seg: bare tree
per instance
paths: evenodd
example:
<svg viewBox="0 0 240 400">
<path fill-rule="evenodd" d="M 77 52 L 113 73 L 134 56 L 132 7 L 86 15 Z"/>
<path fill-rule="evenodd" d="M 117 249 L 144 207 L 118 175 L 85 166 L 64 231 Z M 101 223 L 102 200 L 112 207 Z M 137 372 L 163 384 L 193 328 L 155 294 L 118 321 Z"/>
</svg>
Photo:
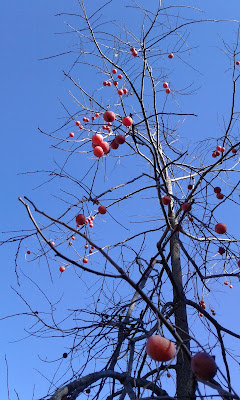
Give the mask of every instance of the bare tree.
<svg viewBox="0 0 240 400">
<path fill-rule="evenodd" d="M 184 122 L 198 117 L 193 110 L 183 111 L 181 95 L 191 95 L 198 86 L 189 82 L 189 88 L 176 90 L 170 73 L 176 59 L 185 62 L 186 70 L 191 67 L 184 58 L 192 50 L 187 41 L 189 30 L 197 24 L 212 24 L 218 21 L 198 19 L 201 10 L 188 6 L 164 5 L 161 1 L 140 5 L 133 1 L 125 5 L 139 21 L 139 34 L 127 27 L 120 27 L 116 21 L 105 20 L 105 10 L 117 3 L 109 1 L 93 12 L 88 11 L 89 4 L 79 0 L 79 12 L 66 14 L 74 22 L 66 24 L 77 39 L 77 45 L 68 52 L 76 58 L 70 70 L 63 73 L 70 83 L 74 113 L 64 103 L 65 116 L 64 123 L 52 133 L 40 131 L 51 137 L 55 149 L 59 152 L 61 163 L 56 163 L 54 171 L 40 171 L 48 175 L 47 184 L 59 182 L 59 186 L 53 185 L 56 204 L 55 212 L 48 212 L 47 206 L 27 197 L 19 198 L 33 224 L 33 229 L 10 238 L 4 242 L 19 242 L 16 257 L 16 271 L 18 282 L 24 277 L 24 270 L 19 271 L 17 263 L 22 245 L 26 242 L 29 249 L 27 259 L 46 265 L 53 283 L 57 274 L 61 274 L 62 283 L 67 273 L 79 286 L 79 293 L 89 291 L 89 297 L 82 308 L 76 303 L 61 316 L 57 311 L 61 303 L 53 303 L 36 282 L 32 282 L 48 302 L 48 313 L 31 308 L 31 300 L 24 300 L 30 314 L 36 322 L 29 330 L 30 335 L 60 337 L 66 339 L 68 349 L 56 363 L 56 373 L 44 398 L 55 400 L 78 399 L 83 394 L 90 394 L 93 399 L 180 399 L 206 398 L 212 395 L 225 399 L 240 399 L 232 384 L 232 363 L 238 364 L 239 353 L 233 354 L 226 345 L 227 336 L 239 346 L 240 335 L 218 322 L 218 316 L 212 305 L 212 292 L 219 281 L 232 288 L 232 282 L 239 279 L 239 240 L 226 231 L 226 215 L 220 219 L 219 209 L 229 203 L 236 211 L 239 204 L 237 197 L 240 140 L 237 131 L 239 113 L 236 104 L 238 78 L 239 30 L 235 36 L 235 42 L 232 46 L 222 43 L 232 72 L 232 102 L 218 138 L 203 140 L 194 144 L 182 134 Z M 146 340 L 153 335 L 163 336 L 175 343 L 176 355 L 168 362 L 155 362 L 146 354 Z M 216 356 L 218 371 L 214 378 L 202 381 L 192 372 L 191 357 L 201 351 Z M 92 77 L 92 82 L 86 82 L 86 69 Z M 64 289 L 70 294 L 72 290 L 71 284 Z M 61 364 L 62 375 L 57 374 Z M 22 297 L 20 288 L 16 293 Z"/>
</svg>

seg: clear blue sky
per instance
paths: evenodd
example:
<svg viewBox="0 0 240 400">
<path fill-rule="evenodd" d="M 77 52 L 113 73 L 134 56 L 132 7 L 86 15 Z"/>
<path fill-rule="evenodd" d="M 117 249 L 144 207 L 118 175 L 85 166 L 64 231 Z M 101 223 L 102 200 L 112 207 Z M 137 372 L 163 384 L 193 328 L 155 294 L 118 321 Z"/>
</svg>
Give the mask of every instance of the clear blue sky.
<svg viewBox="0 0 240 400">
<path fill-rule="evenodd" d="M 50 2 L 45 0 L 9 0 L 2 3 L 0 9 L 1 56 L 0 75 L 1 143 L 0 171 L 2 192 L 0 215 L 1 231 L 19 230 L 30 226 L 24 210 L 17 200 L 18 195 L 28 195 L 38 201 L 41 206 L 46 205 L 46 199 L 53 206 L 46 189 L 39 191 L 32 191 L 42 180 L 44 176 L 32 175 L 18 175 L 19 172 L 53 169 L 54 154 L 50 148 L 50 142 L 48 138 L 39 134 L 38 127 L 47 130 L 54 129 L 63 115 L 63 111 L 56 98 L 67 100 L 69 85 L 63 78 L 62 70 L 69 66 L 69 58 L 57 58 L 46 61 L 38 61 L 41 58 L 67 50 L 73 43 L 71 35 L 56 35 L 57 32 L 64 32 L 65 28 L 63 22 L 65 17 L 54 17 L 55 13 L 76 9 L 77 1 L 51 0 Z M 233 26 L 229 23 L 197 26 L 193 31 L 200 43 L 199 51 L 194 52 L 193 66 L 202 72 L 195 87 L 201 86 L 198 93 L 191 98 L 191 111 L 200 115 L 199 119 L 187 124 L 183 135 L 199 138 L 217 137 L 220 131 L 218 124 L 223 113 L 228 112 L 227 104 L 231 94 L 231 81 L 229 73 L 225 72 L 229 67 L 229 62 L 220 50 L 221 44 L 220 37 L 224 37 L 229 44 L 234 40 Z M 58 341 L 55 348 L 50 347 L 48 339 L 39 340 L 35 339 L 19 340 L 29 335 L 23 330 L 28 328 L 29 320 L 18 317 L 1 322 L 0 363 L 1 400 L 7 399 L 5 355 L 6 353 L 9 369 L 9 383 L 11 390 L 11 399 L 14 399 L 13 388 L 17 391 L 21 400 L 31 399 L 34 383 L 36 396 L 44 393 L 44 387 L 49 387 L 45 379 L 40 376 L 37 370 L 44 371 L 37 355 L 43 358 L 46 354 L 51 358 L 57 357 L 55 349 L 59 348 L 59 356 L 64 351 Z M 1 305 L 0 317 L 25 310 L 24 305 L 10 288 L 11 285 L 18 290 L 14 269 L 14 253 L 13 246 L 1 247 L 1 267 L 0 271 L 1 289 L 0 295 Z M 239 1 L 212 0 L 204 4 L 206 12 L 203 18 L 240 19 Z M 230 304 L 238 301 L 239 297 L 234 289 L 228 297 L 224 291 L 219 305 L 222 311 L 219 318 L 227 326 L 231 326 L 234 331 L 239 331 L 239 312 L 231 309 Z M 113 15 L 123 21 L 133 19 L 131 15 L 125 16 L 124 8 L 115 0 L 112 6 Z M 25 262 L 23 251 L 19 261 L 19 267 L 28 274 L 34 265 Z M 229 223 L 234 234 L 238 235 L 238 230 L 234 224 L 237 217 L 225 209 L 228 213 Z M 44 278 L 40 267 L 36 266 L 35 278 L 43 282 Z M 32 286 L 25 280 L 23 292 L 29 296 Z M 61 295 L 61 280 L 57 281 L 56 296 Z M 35 291 L 32 300 L 37 306 L 39 299 Z M 53 289 L 49 281 L 45 286 L 50 293 Z M 191 1 L 196 6 L 202 7 L 201 1 Z M 96 1 L 88 0 L 91 7 Z M 180 98 L 181 105 L 188 101 Z M 184 74 L 184 65 L 179 66 Z M 183 88 L 186 82 L 183 74 Z"/>
</svg>

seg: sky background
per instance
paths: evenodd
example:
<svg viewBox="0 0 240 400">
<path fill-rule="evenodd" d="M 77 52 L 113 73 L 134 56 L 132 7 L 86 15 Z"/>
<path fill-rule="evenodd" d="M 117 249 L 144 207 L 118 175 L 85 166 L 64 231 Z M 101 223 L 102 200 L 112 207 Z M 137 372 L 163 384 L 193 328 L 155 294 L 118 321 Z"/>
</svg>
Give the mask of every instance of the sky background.
<svg viewBox="0 0 240 400">
<path fill-rule="evenodd" d="M 30 224 L 23 207 L 17 200 L 18 196 L 30 195 L 42 205 L 49 201 L 49 209 L 54 210 L 53 201 L 48 198 L 47 188 L 43 187 L 40 191 L 32 190 L 42 182 L 44 176 L 33 174 L 18 175 L 25 172 L 40 170 L 52 170 L 55 156 L 50 148 L 50 139 L 39 133 L 38 128 L 48 131 L 55 128 L 63 114 L 58 98 L 70 103 L 68 95 L 69 83 L 64 79 L 62 71 L 71 65 L 71 58 L 56 58 L 46 61 L 38 60 L 68 50 L 73 44 L 72 35 L 57 34 L 65 31 L 64 21 L 66 17 L 54 17 L 58 12 L 76 10 L 77 1 L 52 0 L 48 1 L 10 0 L 2 3 L 0 9 L 1 56 L 0 75 L 1 143 L 0 172 L 2 192 L 0 214 L 1 231 L 6 232 L 29 228 Z M 195 84 L 201 88 L 191 99 L 191 111 L 199 114 L 199 118 L 186 125 L 185 135 L 195 139 L 219 136 L 222 115 L 229 112 L 228 106 L 232 89 L 229 69 L 230 63 L 221 50 L 221 36 L 229 43 L 234 42 L 234 26 L 229 23 L 198 25 L 192 32 L 192 43 L 195 35 L 200 44 L 199 50 L 195 50 L 193 64 L 202 73 Z M 30 399 L 34 389 L 37 396 L 44 392 L 44 385 L 49 386 L 38 371 L 41 370 L 38 354 L 44 354 L 45 349 L 50 359 L 54 352 L 46 338 L 41 341 L 34 339 L 20 340 L 28 336 L 24 331 L 29 325 L 29 320 L 18 317 L 0 322 L 1 326 L 0 355 L 0 380 L 2 400 L 7 399 L 5 354 L 8 362 L 11 399 L 16 398 L 13 389 L 17 391 L 21 400 Z M 11 288 L 11 286 L 18 290 L 14 268 L 15 246 L 7 245 L 1 248 L 1 267 L 0 271 L 1 289 L 0 296 L 1 306 L 0 317 L 26 311 L 25 306 Z M 204 4 L 205 11 L 204 18 L 225 19 L 240 19 L 239 1 L 212 0 Z M 239 332 L 239 311 L 230 304 L 237 304 L 239 297 L 234 289 L 229 296 L 224 290 L 219 302 L 221 309 L 220 319 L 228 327 Z M 118 17 L 120 22 L 132 23 L 133 27 L 138 23 L 134 19 L 133 11 L 126 10 L 114 1 L 109 11 L 109 18 Z M 239 230 L 236 224 L 236 215 L 229 210 L 224 209 L 228 214 L 228 222 L 233 234 L 238 235 Z M 26 274 L 33 268 L 32 264 L 26 262 L 22 251 L 19 268 L 25 268 Z M 30 295 L 32 287 L 26 279 L 23 290 Z M 45 279 L 39 267 L 34 277 L 39 277 L 40 282 Z M 37 306 L 39 298 L 35 290 L 31 299 Z M 58 279 L 56 293 L 60 294 L 62 281 Z M 50 294 L 53 290 L 50 281 L 47 287 Z M 193 1 L 196 7 L 203 5 L 199 1 Z M 89 85 L 93 85 L 92 77 L 89 72 Z M 57 343 L 60 355 L 63 351 L 61 345 Z M 89 8 L 94 5 L 95 1 L 89 0 Z M 187 100 L 181 98 L 183 106 Z M 183 74 L 183 88 L 186 82 Z M 184 74 L 184 65 L 180 66 Z M 66 284 L 72 284 L 70 280 Z"/>
</svg>

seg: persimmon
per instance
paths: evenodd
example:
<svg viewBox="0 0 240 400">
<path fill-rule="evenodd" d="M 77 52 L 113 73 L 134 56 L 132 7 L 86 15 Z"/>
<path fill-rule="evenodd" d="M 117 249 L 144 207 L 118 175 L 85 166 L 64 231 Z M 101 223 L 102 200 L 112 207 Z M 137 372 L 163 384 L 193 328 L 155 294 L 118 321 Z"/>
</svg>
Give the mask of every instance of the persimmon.
<svg viewBox="0 0 240 400">
<path fill-rule="evenodd" d="M 147 340 L 146 347 L 146 351 L 150 358 L 151 358 L 156 361 L 168 361 L 172 359 L 175 355 L 176 351 L 174 343 L 167 339 L 158 335 L 153 335 Z"/>
<path fill-rule="evenodd" d="M 217 366 L 213 357 L 208 354 L 209 353 L 203 352 L 199 352 L 192 357 L 191 362 L 191 367 L 192 371 L 199 380 L 203 381 L 207 381 L 212 379 L 216 374 L 217 370 Z"/>
<path fill-rule="evenodd" d="M 124 143 L 125 141 L 125 136 L 123 135 L 117 135 L 115 138 L 115 142 L 120 145 Z"/>
<path fill-rule="evenodd" d="M 191 205 L 189 203 L 185 203 L 181 205 L 182 212 L 183 211 L 190 211 L 191 209 Z"/>
<path fill-rule="evenodd" d="M 218 252 L 221 256 L 222 255 L 225 253 L 225 249 L 223 247 L 219 247 Z"/>
<path fill-rule="evenodd" d="M 163 196 L 162 199 L 162 203 L 165 205 L 169 205 L 170 204 L 172 200 L 171 201 L 171 197 L 167 196 Z"/>
<path fill-rule="evenodd" d="M 131 117 L 127 116 L 128 117 L 124 117 L 122 120 L 122 124 L 127 127 L 131 126 L 133 123 L 133 121 Z"/>
<path fill-rule="evenodd" d="M 85 214 L 78 214 L 76 217 L 76 222 L 78 225 L 82 225 L 85 224 L 86 220 L 85 216 L 83 215 Z"/>
<path fill-rule="evenodd" d="M 113 140 L 110 146 L 111 146 L 112 149 L 116 149 L 120 146 L 119 145 L 115 140 Z"/>
<path fill-rule="evenodd" d="M 113 122 L 115 119 L 115 113 L 111 111 L 106 111 L 103 115 L 103 119 L 107 122 Z"/>
<path fill-rule="evenodd" d="M 103 156 L 104 154 L 104 149 L 103 151 L 102 147 L 98 146 L 96 146 L 93 151 L 94 155 L 99 158 Z"/>
<path fill-rule="evenodd" d="M 92 136 L 92 143 L 95 145 L 100 146 L 100 144 L 101 144 L 103 140 L 103 136 L 100 134 L 96 134 Z"/>
<path fill-rule="evenodd" d="M 227 232 L 227 228 L 226 224 L 222 223 L 218 223 L 217 225 L 216 223 L 215 229 L 216 233 L 221 234 L 223 234 Z"/>
<path fill-rule="evenodd" d="M 98 208 L 99 213 L 102 214 L 106 214 L 107 210 L 108 209 L 104 206 L 102 205 L 101 204 Z"/>
</svg>

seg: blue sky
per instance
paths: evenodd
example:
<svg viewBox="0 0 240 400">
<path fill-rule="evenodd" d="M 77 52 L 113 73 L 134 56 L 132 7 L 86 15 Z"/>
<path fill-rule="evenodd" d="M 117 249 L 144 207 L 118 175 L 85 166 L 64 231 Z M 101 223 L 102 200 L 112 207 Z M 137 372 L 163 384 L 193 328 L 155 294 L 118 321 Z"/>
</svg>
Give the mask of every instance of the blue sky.
<svg viewBox="0 0 240 400">
<path fill-rule="evenodd" d="M 38 61 L 40 59 L 69 49 L 73 42 L 73 36 L 56 34 L 65 31 L 64 21 L 66 17 L 53 17 L 57 12 L 74 10 L 78 1 L 69 0 L 67 9 L 66 1 L 60 0 L 45 1 L 9 0 L 1 5 L 0 20 L 1 42 L 0 89 L 1 123 L 2 127 L 0 160 L 1 166 L 2 205 L 0 213 L 1 231 L 13 231 L 29 228 L 30 224 L 22 205 L 17 200 L 18 196 L 28 195 L 33 198 L 44 208 L 49 204 L 50 210 L 54 210 L 54 200 L 50 198 L 47 187 L 43 187 L 40 191 L 32 189 L 39 185 L 46 177 L 42 175 L 31 174 L 17 175 L 22 172 L 41 170 L 52 170 L 54 161 L 59 158 L 50 148 L 51 142 L 48 137 L 40 134 L 37 127 L 49 131 L 55 128 L 63 114 L 63 110 L 58 101 L 58 97 L 72 105 L 68 95 L 69 85 L 61 70 L 69 68 L 72 58 L 56 58 L 46 61 Z M 199 118 L 187 122 L 183 134 L 188 137 L 194 138 L 219 137 L 222 114 L 229 112 L 228 105 L 232 90 L 229 68 L 230 64 L 220 49 L 222 45 L 220 38 L 224 37 L 229 44 L 234 40 L 234 27 L 229 23 L 197 25 L 192 31 L 192 43 L 201 36 L 199 50 L 193 50 L 192 65 L 201 72 L 194 84 L 201 89 L 189 100 L 180 97 L 182 107 L 191 105 L 191 112 L 199 113 Z M 31 398 L 35 382 L 35 394 L 40 393 L 46 382 L 37 371 L 42 369 L 37 354 L 41 357 L 45 354 L 50 358 L 56 357 L 56 348 L 52 348 L 48 339 L 41 341 L 35 339 L 19 340 L 28 334 L 23 330 L 29 327 L 29 320 L 18 317 L 1 322 L 0 369 L 0 381 L 5 383 L 6 378 L 5 353 L 7 357 L 9 370 L 9 383 L 11 390 L 16 389 L 21 400 Z M 22 312 L 24 305 L 9 286 L 18 289 L 14 269 L 14 252 L 12 244 L 1 248 L 1 303 L 1 316 Z M 218 19 L 240 19 L 239 5 L 237 1 L 212 0 L 204 5 L 206 12 L 204 17 Z M 231 305 L 238 299 L 236 291 L 231 291 L 231 296 L 227 295 L 225 290 L 221 289 L 223 293 L 219 300 L 219 307 L 222 311 L 218 318 L 227 326 L 232 326 L 233 330 L 239 331 L 239 324 L 235 310 L 231 309 Z M 109 12 L 109 17 L 118 17 L 122 23 L 127 22 L 136 23 L 130 12 L 127 16 L 124 8 L 114 1 Z M 182 64 L 173 71 L 173 78 L 178 75 L 178 88 L 186 85 L 185 66 Z M 30 263 L 26 263 L 22 252 L 19 262 L 19 268 L 30 274 L 34 266 Z M 225 208 L 233 234 L 237 235 L 236 216 Z M 35 265 L 36 269 L 34 276 L 42 283 L 45 279 L 45 271 Z M 29 296 L 33 289 L 31 284 L 25 280 L 23 292 Z M 62 280 L 58 279 L 55 288 L 57 298 L 62 292 Z M 33 291 L 32 303 L 37 306 L 40 295 Z M 53 290 L 51 283 L 47 281 L 45 288 L 50 294 Z M 7 400 L 7 387 L 2 384 L 4 395 L 0 399 Z M 59 355 L 63 352 L 61 344 L 57 341 L 56 346 L 59 350 Z M 65 285 L 72 284 L 71 277 L 66 277 Z M 202 5 L 200 1 L 191 2 L 197 7 Z M 89 84 L 93 84 L 91 71 L 89 73 Z M 182 82 L 179 81 L 179 68 L 182 72 Z M 89 0 L 89 8 L 94 5 L 95 1 Z M 99 237 L 104 234 L 99 226 Z M 123 164 L 120 170 L 127 174 Z M 77 299 L 68 299 L 70 305 Z M 80 168 L 75 161 L 74 169 Z"/>
</svg>

